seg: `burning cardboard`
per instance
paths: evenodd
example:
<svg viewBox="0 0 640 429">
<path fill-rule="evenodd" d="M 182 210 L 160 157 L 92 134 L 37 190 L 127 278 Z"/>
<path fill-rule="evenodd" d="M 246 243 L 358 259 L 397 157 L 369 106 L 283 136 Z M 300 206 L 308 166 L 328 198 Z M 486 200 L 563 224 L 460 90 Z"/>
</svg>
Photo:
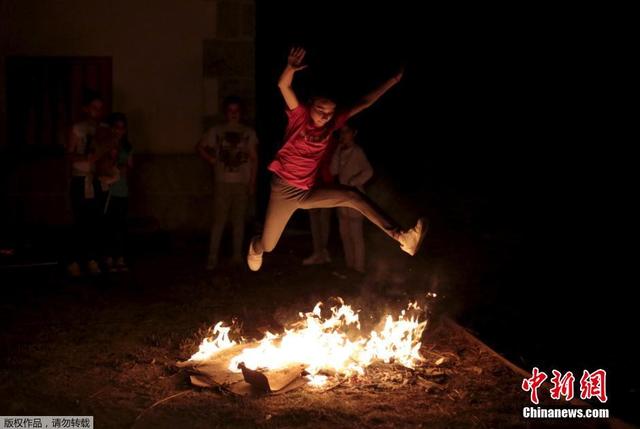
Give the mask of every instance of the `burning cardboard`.
<svg viewBox="0 0 640 429">
<path fill-rule="evenodd" d="M 424 314 L 417 303 L 412 303 L 395 318 L 390 315 L 385 316 L 379 326 L 366 335 L 362 332 L 358 313 L 339 299 L 339 304 L 331 308 L 328 316 L 322 315 L 322 303 L 318 303 L 312 312 L 300 315 L 300 320 L 282 334 L 276 335 L 268 332 L 262 340 L 252 342 L 234 341 L 229 338 L 230 328 L 219 322 L 214 328 L 214 337 L 204 339 L 198 350 L 189 360 L 178 365 L 191 371 L 191 382 L 195 385 L 205 387 L 221 386 L 235 393 L 243 395 L 251 393 L 282 393 L 308 383 L 316 387 L 322 387 L 328 380 L 327 374 L 338 376 L 364 375 L 366 367 L 376 361 L 393 362 L 412 369 L 424 359 L 419 352 L 421 344 L 420 339 L 427 322 L 419 320 Z"/>
</svg>

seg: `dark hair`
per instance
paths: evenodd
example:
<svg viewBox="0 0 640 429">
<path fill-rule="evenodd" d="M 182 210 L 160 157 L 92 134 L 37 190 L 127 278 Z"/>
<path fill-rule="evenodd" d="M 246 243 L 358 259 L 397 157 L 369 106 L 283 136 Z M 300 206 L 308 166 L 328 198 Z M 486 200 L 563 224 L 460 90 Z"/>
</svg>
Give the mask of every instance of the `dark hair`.
<svg viewBox="0 0 640 429">
<path fill-rule="evenodd" d="M 353 119 L 348 119 L 343 125 L 344 128 L 345 126 L 352 130 L 354 133 L 358 131 L 358 126 L 355 124 Z"/>
<path fill-rule="evenodd" d="M 122 122 L 127 130 L 126 134 L 122 138 L 122 146 L 125 150 L 129 151 L 133 148 L 128 138 L 128 122 L 127 118 L 125 114 L 121 112 L 112 112 L 108 117 L 107 122 L 110 127 L 112 127 L 118 122 Z"/>
<path fill-rule="evenodd" d="M 82 106 L 85 107 L 92 103 L 93 101 L 98 100 L 103 101 L 102 97 L 101 97 L 100 93 L 92 89 L 85 88 L 83 91 L 82 96 Z"/>
<path fill-rule="evenodd" d="M 354 124 L 353 120 L 349 120 L 344 123 L 342 127 L 336 130 L 337 133 L 341 133 L 342 129 L 346 127 L 350 129 L 352 133 L 354 143 L 355 142 L 357 141 L 358 131 L 358 127 Z"/>
<path fill-rule="evenodd" d="M 244 107 L 242 99 L 238 96 L 232 95 L 224 98 L 223 103 L 223 110 L 227 111 L 226 110 L 230 105 L 235 104 L 239 105 L 241 109 L 241 111 Z"/>
<path fill-rule="evenodd" d="M 331 96 L 327 94 L 319 94 L 312 96 L 309 101 L 309 105 L 313 104 L 315 101 L 322 100 L 328 101 L 333 103 L 337 105 L 338 104 L 334 97 Z"/>
</svg>

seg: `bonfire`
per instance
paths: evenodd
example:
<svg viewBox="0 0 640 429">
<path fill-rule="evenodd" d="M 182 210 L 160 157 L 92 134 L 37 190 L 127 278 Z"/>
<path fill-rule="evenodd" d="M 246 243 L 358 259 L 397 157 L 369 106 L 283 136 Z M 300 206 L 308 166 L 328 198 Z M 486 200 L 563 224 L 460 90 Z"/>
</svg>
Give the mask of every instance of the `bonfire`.
<svg viewBox="0 0 640 429">
<path fill-rule="evenodd" d="M 193 372 L 191 379 L 195 385 L 228 387 L 239 393 L 246 392 L 245 386 L 271 393 L 298 386 L 300 382 L 291 384 L 297 379 L 303 379 L 304 383 L 320 389 L 332 380 L 365 375 L 366 369 L 375 362 L 393 363 L 408 368 L 414 368 L 425 360 L 420 353 L 422 334 L 427 324 L 426 313 L 415 301 L 411 303 L 395 317 L 389 314 L 384 316 L 378 325 L 367 333 L 363 330 L 360 320 L 360 314 L 338 297 L 336 305 L 327 309 L 320 301 L 311 312 L 299 313 L 299 319 L 278 334 L 267 332 L 262 339 L 253 342 L 243 338 L 231 339 L 231 325 L 219 321 L 213 329 L 213 336 L 203 339 L 198 351 L 179 366 L 191 368 Z"/>
</svg>

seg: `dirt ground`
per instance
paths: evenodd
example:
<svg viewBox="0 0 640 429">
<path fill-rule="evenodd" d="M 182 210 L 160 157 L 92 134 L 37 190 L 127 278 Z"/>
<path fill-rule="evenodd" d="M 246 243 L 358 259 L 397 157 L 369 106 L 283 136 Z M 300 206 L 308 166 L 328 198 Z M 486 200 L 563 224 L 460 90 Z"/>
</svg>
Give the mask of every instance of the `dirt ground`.
<svg viewBox="0 0 640 429">
<path fill-rule="evenodd" d="M 174 365 L 193 354 L 209 327 L 219 321 L 236 317 L 244 324 L 244 335 L 258 336 L 263 329 L 279 329 L 283 320 L 300 311 L 309 311 L 317 301 L 338 295 L 377 318 L 386 308 L 402 309 L 411 297 L 424 296 L 434 279 L 424 259 L 409 260 L 398 250 L 385 245 L 377 246 L 370 258 L 385 262 L 365 277 L 345 271 L 339 258 L 330 266 L 302 267 L 300 261 L 307 253 L 308 237 L 288 236 L 275 253 L 266 257 L 264 269 L 257 273 L 224 265 L 215 276 L 203 270 L 204 256 L 190 243 L 174 246 L 172 252 L 152 252 L 138 257 L 129 273 L 71 282 L 49 269 L 4 273 L 2 288 L 11 292 L 1 306 L 3 327 L 0 345 L 0 415 L 92 415 L 98 428 L 249 427 L 377 427 L 381 428 L 410 427 L 452 428 L 553 427 L 608 427 L 608 421 L 524 420 L 521 408 L 532 405 L 520 387 L 522 378 L 476 344 L 440 322 L 436 314 L 425 332 L 422 352 L 427 360 L 419 372 L 380 363 L 370 367 L 365 377 L 350 380 L 330 390 L 321 391 L 307 387 L 282 395 L 253 398 L 233 397 L 218 391 L 190 386 L 188 374 Z M 546 400 L 540 405 L 557 407 L 564 402 Z M 444 356 L 441 366 L 434 363 Z"/>
</svg>

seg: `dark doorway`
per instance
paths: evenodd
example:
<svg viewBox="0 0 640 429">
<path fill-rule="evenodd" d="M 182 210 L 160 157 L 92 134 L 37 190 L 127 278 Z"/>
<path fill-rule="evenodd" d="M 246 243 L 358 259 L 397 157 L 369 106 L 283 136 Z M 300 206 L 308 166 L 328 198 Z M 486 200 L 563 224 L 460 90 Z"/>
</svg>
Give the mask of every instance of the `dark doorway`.
<svg viewBox="0 0 640 429">
<path fill-rule="evenodd" d="M 71 124 L 80 118 L 83 91 L 90 90 L 97 92 L 104 98 L 106 111 L 110 111 L 112 94 L 112 59 L 108 57 L 39 57 L 15 56 L 7 58 L 6 71 L 8 118 L 8 145 L 12 150 L 37 156 L 62 153 Z"/>
</svg>

